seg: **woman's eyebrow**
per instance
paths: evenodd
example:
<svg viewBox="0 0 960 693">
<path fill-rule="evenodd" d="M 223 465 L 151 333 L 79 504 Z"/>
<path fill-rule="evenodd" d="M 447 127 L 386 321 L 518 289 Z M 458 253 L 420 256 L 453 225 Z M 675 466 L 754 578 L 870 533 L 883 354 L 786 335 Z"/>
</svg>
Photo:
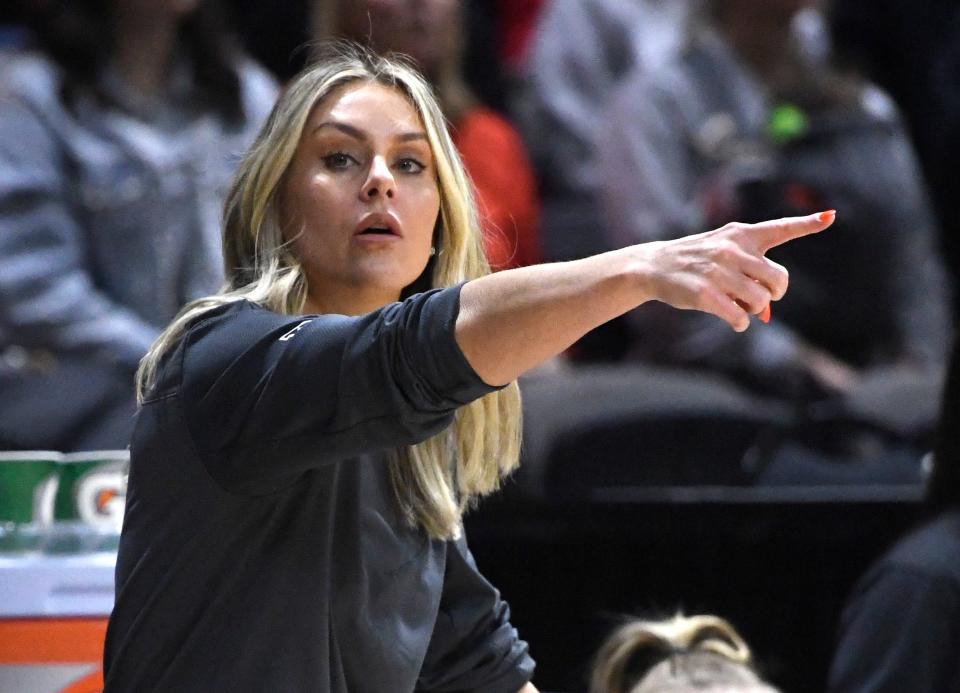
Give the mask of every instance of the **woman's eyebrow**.
<svg viewBox="0 0 960 693">
<path fill-rule="evenodd" d="M 369 138 L 365 132 L 349 124 L 335 121 L 324 121 L 316 126 L 313 131 L 315 133 L 324 128 L 333 128 L 338 130 L 351 137 L 360 141 L 365 141 Z M 421 131 L 414 131 L 397 134 L 394 139 L 404 142 L 428 139 L 426 133 Z"/>
</svg>

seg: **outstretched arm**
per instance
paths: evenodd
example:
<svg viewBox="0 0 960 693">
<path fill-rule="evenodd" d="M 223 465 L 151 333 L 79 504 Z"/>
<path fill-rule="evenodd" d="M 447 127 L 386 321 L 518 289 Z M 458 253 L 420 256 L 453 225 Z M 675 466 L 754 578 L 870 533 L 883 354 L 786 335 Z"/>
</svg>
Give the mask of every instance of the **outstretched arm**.
<svg viewBox="0 0 960 693">
<path fill-rule="evenodd" d="M 764 256 L 769 249 L 796 238 L 821 231 L 833 223 L 833 212 L 752 224 L 731 223 L 719 229 L 674 240 L 636 245 L 576 261 L 543 265 L 499 272 L 467 283 L 461 291 L 461 306 L 456 325 L 456 338 L 466 358 L 480 377 L 490 385 L 502 385 L 565 349 L 591 329 L 652 299 L 683 309 L 700 310 L 722 318 L 736 331 L 747 330 L 751 316 L 765 313 L 771 302 L 782 298 L 788 286 L 788 270 Z"/>
</svg>

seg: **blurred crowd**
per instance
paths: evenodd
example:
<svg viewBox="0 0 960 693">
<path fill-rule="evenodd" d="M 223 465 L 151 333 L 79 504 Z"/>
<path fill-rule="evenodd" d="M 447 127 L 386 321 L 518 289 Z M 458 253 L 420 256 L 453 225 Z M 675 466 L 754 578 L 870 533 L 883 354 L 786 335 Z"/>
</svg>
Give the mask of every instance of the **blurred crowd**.
<svg viewBox="0 0 960 693">
<path fill-rule="evenodd" d="M 770 252 L 791 270 L 791 291 L 773 307 L 773 321 L 736 334 L 716 317 L 647 305 L 594 331 L 551 366 L 529 376 L 528 418 L 544 427 L 528 433 L 526 484 L 542 483 L 558 445 L 544 438 L 551 425 L 563 432 L 591 417 L 587 446 L 614 421 L 652 438 L 665 429 L 656 393 L 670 393 L 671 419 L 689 427 L 712 415 L 741 437 L 760 419 L 780 433 L 766 460 L 735 476 L 741 483 L 922 483 L 921 455 L 933 447 L 956 310 L 953 296 L 960 272 L 960 220 L 953 167 L 960 144 L 960 7 L 949 0 L 528 0 L 68 0 L 20 0 L 0 7 L 0 449 L 71 451 L 126 448 L 135 408 L 132 374 L 152 341 L 187 301 L 215 292 L 221 284 L 220 211 L 233 168 L 260 128 L 284 82 L 308 61 L 317 42 L 341 38 L 408 55 L 433 84 L 474 187 L 492 269 L 571 259 L 635 243 L 676 238 L 722 225 L 838 209 L 836 226 L 813 241 Z M 835 690 L 958 691 L 960 591 L 956 473 L 939 472 L 946 495 L 928 532 L 873 570 L 851 605 L 833 674 Z M 897 669 L 888 688 L 866 685 L 914 646 L 923 648 L 924 686 Z M 951 625 L 917 642 L 901 632 L 946 609 L 954 615 Z M 886 623 L 904 589 L 924 596 L 909 624 Z M 750 652 L 725 625 L 710 624 L 709 633 L 742 665 Z M 732 690 L 771 690 L 746 668 L 724 679 Z M 724 442 L 688 435 L 706 461 Z M 934 465 L 947 469 L 959 453 L 942 439 Z M 728 443 L 733 450 L 756 449 L 749 435 Z M 960 401 L 947 387 L 944 421 Z M 668 690 L 620 684 L 607 690 Z M 667 681 L 684 667 L 658 670 Z M 875 632 L 900 635 L 880 643 Z"/>
</svg>

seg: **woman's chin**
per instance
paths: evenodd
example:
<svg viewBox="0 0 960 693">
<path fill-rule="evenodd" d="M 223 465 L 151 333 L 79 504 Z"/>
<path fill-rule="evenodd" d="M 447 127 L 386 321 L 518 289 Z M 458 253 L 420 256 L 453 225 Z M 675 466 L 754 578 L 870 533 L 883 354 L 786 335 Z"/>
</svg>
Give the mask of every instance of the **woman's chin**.
<svg viewBox="0 0 960 693">
<path fill-rule="evenodd" d="M 422 263 L 400 262 L 393 258 L 379 257 L 381 258 L 367 258 L 355 268 L 354 279 L 364 287 L 377 288 L 391 292 L 395 290 L 398 296 L 401 290 L 415 282 L 422 274 L 427 264 L 425 259 Z"/>
</svg>

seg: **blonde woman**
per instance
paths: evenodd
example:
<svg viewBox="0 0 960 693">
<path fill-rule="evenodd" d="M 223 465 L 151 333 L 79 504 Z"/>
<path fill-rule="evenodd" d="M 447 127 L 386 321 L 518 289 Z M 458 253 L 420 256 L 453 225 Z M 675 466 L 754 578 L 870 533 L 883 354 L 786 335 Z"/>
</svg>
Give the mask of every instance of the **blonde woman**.
<svg viewBox="0 0 960 693">
<path fill-rule="evenodd" d="M 637 620 L 623 625 L 606 640 L 597 655 L 591 679 L 591 693 L 678 693 L 699 691 L 721 693 L 776 693 L 775 689 L 764 683 L 755 672 L 751 652 L 745 641 L 726 620 L 710 615 L 686 616 L 679 615 L 671 619 L 660 621 Z"/>
<path fill-rule="evenodd" d="M 291 82 L 240 168 L 225 207 L 224 252 L 228 283 L 221 294 L 191 304 L 163 333 L 142 362 L 138 383 L 141 404 L 132 442 L 127 511 L 117 566 L 117 599 L 105 646 L 106 691 L 531 691 L 532 662 L 497 592 L 478 572 L 461 531 L 461 513 L 518 464 L 520 403 L 515 380 L 522 372 L 555 355 L 592 327 L 650 299 L 716 313 L 740 331 L 787 288 L 786 270 L 762 258 L 767 247 L 826 227 L 831 222 L 813 217 L 722 229 L 682 240 L 634 247 L 568 264 L 540 266 L 487 274 L 467 179 L 430 90 L 412 68 L 351 47 L 342 47 Z"/>
</svg>

